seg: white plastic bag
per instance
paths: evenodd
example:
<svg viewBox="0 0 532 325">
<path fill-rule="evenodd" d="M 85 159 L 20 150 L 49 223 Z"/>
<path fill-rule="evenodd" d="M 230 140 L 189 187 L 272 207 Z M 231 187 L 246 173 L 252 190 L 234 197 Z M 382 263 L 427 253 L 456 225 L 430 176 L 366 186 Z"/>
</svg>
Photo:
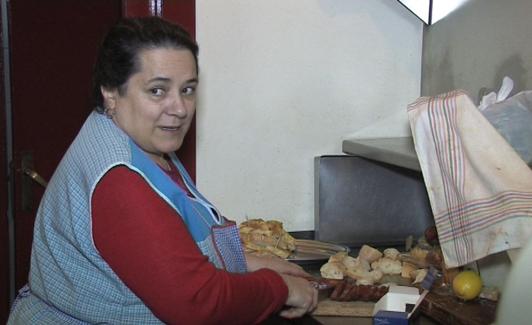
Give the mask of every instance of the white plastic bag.
<svg viewBox="0 0 532 325">
<path fill-rule="evenodd" d="M 493 92 L 488 93 L 487 95 L 483 96 L 479 105 L 479 110 L 482 111 L 491 105 L 502 101 L 506 99 L 513 89 L 514 83 L 512 79 L 506 76 L 505 76 L 502 81 L 501 87 L 497 93 Z"/>
<path fill-rule="evenodd" d="M 505 100 L 488 105 L 481 111 L 483 114 L 529 166 L 532 166 L 532 91 L 523 91 Z"/>
</svg>

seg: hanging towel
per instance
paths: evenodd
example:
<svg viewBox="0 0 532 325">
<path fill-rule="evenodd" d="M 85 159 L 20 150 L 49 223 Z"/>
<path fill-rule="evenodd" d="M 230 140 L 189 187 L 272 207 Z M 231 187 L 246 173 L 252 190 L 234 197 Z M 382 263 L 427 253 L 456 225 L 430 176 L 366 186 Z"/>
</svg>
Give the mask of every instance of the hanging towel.
<svg viewBox="0 0 532 325">
<path fill-rule="evenodd" d="M 465 92 L 458 90 L 434 97 L 422 97 L 408 106 L 408 114 L 414 141 L 434 217 L 445 262 L 447 267 L 457 267 L 501 251 L 524 246 L 532 235 L 532 171 L 513 149 L 479 111 Z"/>
</svg>

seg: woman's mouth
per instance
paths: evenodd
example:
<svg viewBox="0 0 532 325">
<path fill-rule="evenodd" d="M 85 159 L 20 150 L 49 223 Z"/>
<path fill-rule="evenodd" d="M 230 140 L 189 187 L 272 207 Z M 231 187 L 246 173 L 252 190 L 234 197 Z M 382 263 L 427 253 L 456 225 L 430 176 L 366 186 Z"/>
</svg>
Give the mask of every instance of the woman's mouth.
<svg viewBox="0 0 532 325">
<path fill-rule="evenodd" d="M 161 126 L 160 129 L 162 129 L 164 131 L 170 131 L 170 132 L 179 130 L 180 127 L 178 126 Z"/>
</svg>

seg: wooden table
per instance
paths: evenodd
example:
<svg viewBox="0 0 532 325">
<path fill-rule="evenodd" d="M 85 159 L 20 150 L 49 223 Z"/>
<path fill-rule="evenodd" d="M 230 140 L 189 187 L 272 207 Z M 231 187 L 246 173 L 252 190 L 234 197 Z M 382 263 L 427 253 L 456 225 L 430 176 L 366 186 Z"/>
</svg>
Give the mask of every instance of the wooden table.
<svg viewBox="0 0 532 325">
<path fill-rule="evenodd" d="M 413 316 L 413 320 L 419 318 L 419 314 L 430 319 L 439 324 L 460 325 L 486 325 L 494 323 L 496 314 L 497 303 L 484 299 L 478 299 L 468 302 L 461 301 L 453 295 L 447 294 L 430 292 L 425 298 L 419 308 Z M 320 316 L 344 316 L 347 322 L 345 323 L 354 324 L 353 319 L 364 318 L 371 319 L 374 303 L 366 302 L 336 302 L 321 298 L 320 304 L 314 315 L 317 319 L 321 321 Z"/>
</svg>

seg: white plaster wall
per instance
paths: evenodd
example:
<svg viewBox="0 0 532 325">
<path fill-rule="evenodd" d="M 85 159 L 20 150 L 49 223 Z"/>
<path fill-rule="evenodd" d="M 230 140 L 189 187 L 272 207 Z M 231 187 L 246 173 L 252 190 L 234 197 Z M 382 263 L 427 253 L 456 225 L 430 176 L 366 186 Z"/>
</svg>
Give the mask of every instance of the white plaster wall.
<svg viewBox="0 0 532 325">
<path fill-rule="evenodd" d="M 196 0 L 196 34 L 200 49 L 200 95 L 197 114 L 197 183 L 199 188 L 226 216 L 239 222 L 247 218 L 273 218 L 281 220 L 289 231 L 314 229 L 313 194 L 313 158 L 320 155 L 341 153 L 341 141 L 347 135 L 379 124 L 390 133 L 402 133 L 407 122 L 406 106 L 420 95 L 422 36 L 423 24 L 396 1 L 384 0 Z"/>
</svg>

